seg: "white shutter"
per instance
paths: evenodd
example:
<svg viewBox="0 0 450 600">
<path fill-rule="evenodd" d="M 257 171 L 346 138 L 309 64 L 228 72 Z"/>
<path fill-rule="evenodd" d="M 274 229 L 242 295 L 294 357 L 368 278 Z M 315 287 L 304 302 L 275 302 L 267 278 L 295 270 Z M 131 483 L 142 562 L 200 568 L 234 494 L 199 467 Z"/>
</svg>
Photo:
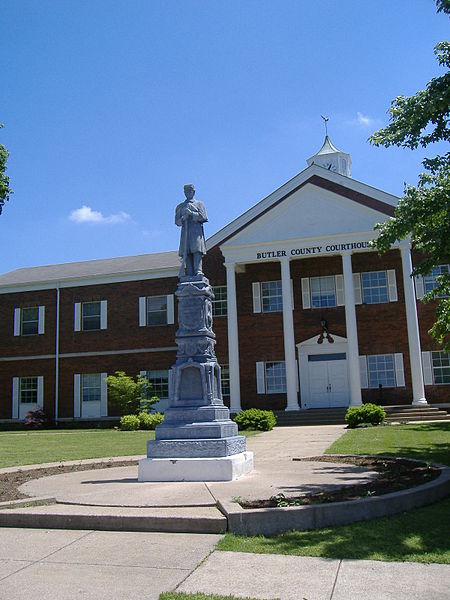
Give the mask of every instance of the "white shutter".
<svg viewBox="0 0 450 600">
<path fill-rule="evenodd" d="M 147 319 L 146 310 L 147 306 L 146 297 L 139 297 L 139 325 L 140 327 L 144 326 L 144 328 L 147 324 Z"/>
<path fill-rule="evenodd" d="M 80 418 L 81 414 L 81 374 L 74 374 L 74 411 L 73 409 L 74 414 L 74 418 Z"/>
<path fill-rule="evenodd" d="M 81 303 L 75 303 L 74 306 L 74 331 L 81 331 Z"/>
<path fill-rule="evenodd" d="M 168 296 L 167 294 L 167 324 L 173 324 L 174 322 L 174 296 L 173 294 L 169 294 Z"/>
<path fill-rule="evenodd" d="M 17 377 L 13 377 L 12 396 L 12 419 L 18 419 L 19 417 L 19 378 Z"/>
<path fill-rule="evenodd" d="M 256 313 L 261 313 L 261 287 L 259 282 L 253 282 L 252 284 L 253 302 L 253 312 Z"/>
<path fill-rule="evenodd" d="M 299 391 L 299 373 L 298 362 L 296 359 L 295 363 L 296 365 L 296 388 L 297 394 Z"/>
<path fill-rule="evenodd" d="M 415 282 L 416 298 L 419 299 L 423 298 L 425 294 L 424 281 L 423 276 L 419 275 L 415 277 Z"/>
<path fill-rule="evenodd" d="M 396 387 L 405 387 L 404 365 L 403 362 L 403 353 L 395 353 L 394 358 L 396 378 Z"/>
<path fill-rule="evenodd" d="M 265 366 L 264 362 L 256 362 L 256 368 L 257 390 L 257 394 L 265 394 Z"/>
<path fill-rule="evenodd" d="M 15 308 L 14 313 L 14 336 L 20 336 L 21 334 L 21 309 L 19 308 Z"/>
<path fill-rule="evenodd" d="M 425 350 L 422 354 L 422 365 L 423 371 L 424 385 L 433 385 L 433 375 L 431 357 L 431 352 Z"/>
<path fill-rule="evenodd" d="M 100 303 L 100 329 L 104 330 L 107 329 L 107 300 L 102 300 Z"/>
<path fill-rule="evenodd" d="M 38 376 L 37 379 L 37 406 L 41 408 L 43 408 L 44 404 L 44 380 L 43 376 Z"/>
<path fill-rule="evenodd" d="M 368 387 L 368 376 L 367 363 L 367 359 L 365 355 L 361 355 L 360 357 L 359 355 L 360 373 L 361 385 L 361 389 L 367 389 Z"/>
<path fill-rule="evenodd" d="M 292 309 L 294 309 L 294 292 L 293 281 L 294 280 L 290 279 L 290 283 L 291 297 Z"/>
<path fill-rule="evenodd" d="M 302 301 L 303 309 L 307 309 L 311 308 L 310 287 L 310 285 L 309 278 L 302 278 L 301 280 L 302 296 Z"/>
<path fill-rule="evenodd" d="M 45 332 L 45 306 L 39 306 L 38 328 L 38 334 L 44 334 Z"/>
<path fill-rule="evenodd" d="M 344 282 L 343 275 L 340 274 L 335 276 L 336 298 L 336 304 L 337 306 L 341 306 L 345 305 L 344 284 Z"/>
<path fill-rule="evenodd" d="M 105 418 L 108 414 L 107 393 L 107 383 L 106 381 L 107 373 L 101 373 L 101 393 L 100 412 L 100 416 Z"/>
<path fill-rule="evenodd" d="M 355 300 L 355 305 L 362 304 L 362 295 L 361 282 L 361 278 L 360 273 L 353 273 L 354 294 Z"/>
<path fill-rule="evenodd" d="M 396 282 L 396 275 L 395 270 L 387 270 L 388 289 L 389 297 L 389 302 L 393 302 L 398 301 L 397 287 Z"/>
</svg>

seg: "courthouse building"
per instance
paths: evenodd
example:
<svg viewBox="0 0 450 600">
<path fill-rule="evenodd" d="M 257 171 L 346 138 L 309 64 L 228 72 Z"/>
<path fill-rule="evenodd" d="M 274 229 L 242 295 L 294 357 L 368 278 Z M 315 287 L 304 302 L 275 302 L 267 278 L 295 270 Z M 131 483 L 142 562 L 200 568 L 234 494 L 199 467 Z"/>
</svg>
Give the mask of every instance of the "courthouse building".
<svg viewBox="0 0 450 600">
<path fill-rule="evenodd" d="M 213 310 L 217 357 L 221 366 L 224 399 L 234 413 L 249 407 L 290 411 L 351 406 L 371 401 L 383 404 L 407 404 L 446 403 L 449 397 L 450 371 L 449 355 L 441 351 L 427 332 L 434 320 L 435 303 L 422 304 L 421 297 L 435 286 L 435 276 L 449 271 L 449 264 L 439 266 L 429 277 L 412 279 L 412 257 L 409 242 L 400 242 L 382 257 L 370 247 L 374 225 L 391 217 L 399 198 L 351 178 L 349 155 L 336 149 L 327 136 L 321 150 L 307 161 L 308 167 L 211 237 L 202 267 L 214 290 Z M 115 413 L 108 404 L 105 376 L 119 370 L 131 375 L 147 373 L 163 410 L 168 398 L 168 370 L 175 361 L 176 303 L 174 296 L 180 264 L 177 252 L 152 254 L 19 269 L 0 276 L 0 421 L 21 420 L 29 410 L 41 405 L 49 418 L 59 420 L 108 418 Z"/>
</svg>

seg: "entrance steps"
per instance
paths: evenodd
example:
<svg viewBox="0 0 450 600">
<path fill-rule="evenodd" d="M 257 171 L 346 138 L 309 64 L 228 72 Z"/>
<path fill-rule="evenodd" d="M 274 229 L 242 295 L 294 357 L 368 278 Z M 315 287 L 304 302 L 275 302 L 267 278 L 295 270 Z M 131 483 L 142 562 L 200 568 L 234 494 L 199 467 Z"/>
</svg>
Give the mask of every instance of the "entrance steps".
<svg viewBox="0 0 450 600">
<path fill-rule="evenodd" d="M 446 420 L 450 420 L 450 415 L 444 408 L 440 408 L 437 406 L 423 406 L 401 405 L 396 406 L 385 406 L 384 408 L 386 412 L 386 422 L 412 422 L 423 421 Z"/>
<path fill-rule="evenodd" d="M 278 426 L 318 425 L 345 424 L 345 416 L 347 408 L 336 408 L 314 409 L 294 411 L 274 411 L 277 421 Z M 436 406 L 425 406 L 399 405 L 397 406 L 382 406 L 386 412 L 386 422 L 412 422 L 442 420 L 450 420 L 450 414 L 443 408 Z"/>
</svg>

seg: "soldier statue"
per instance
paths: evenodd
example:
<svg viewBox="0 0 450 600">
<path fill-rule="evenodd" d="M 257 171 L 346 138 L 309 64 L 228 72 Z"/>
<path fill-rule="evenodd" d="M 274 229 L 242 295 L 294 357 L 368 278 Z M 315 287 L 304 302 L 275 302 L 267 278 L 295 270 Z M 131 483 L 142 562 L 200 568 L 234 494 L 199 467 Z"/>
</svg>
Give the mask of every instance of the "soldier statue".
<svg viewBox="0 0 450 600">
<path fill-rule="evenodd" d="M 203 223 L 208 220 L 203 203 L 194 199 L 195 191 L 193 184 L 188 184 L 184 186 L 185 201 L 181 203 L 176 207 L 175 218 L 175 224 L 181 228 L 181 234 L 179 250 L 179 255 L 182 260 L 182 264 L 180 272 L 180 277 L 185 276 L 196 276 L 202 274 L 202 258 L 206 251 L 206 247 L 203 229 Z"/>
</svg>

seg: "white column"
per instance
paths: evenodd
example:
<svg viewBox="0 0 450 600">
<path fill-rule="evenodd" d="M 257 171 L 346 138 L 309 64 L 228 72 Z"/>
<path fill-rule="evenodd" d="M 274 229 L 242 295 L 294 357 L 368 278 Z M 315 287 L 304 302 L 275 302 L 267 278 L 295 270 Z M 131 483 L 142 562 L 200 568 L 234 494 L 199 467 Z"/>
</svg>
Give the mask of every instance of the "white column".
<svg viewBox="0 0 450 600">
<path fill-rule="evenodd" d="M 293 310 L 291 290 L 290 271 L 289 259 L 285 258 L 281 260 L 282 297 L 283 307 L 283 327 L 284 341 L 285 361 L 287 392 L 287 411 L 299 410 L 297 387 L 296 358 L 295 349 L 295 342 L 293 316 Z"/>
<path fill-rule="evenodd" d="M 235 263 L 225 263 L 226 268 L 227 288 L 227 315 L 228 337 L 229 368 L 230 384 L 230 412 L 236 413 L 241 411 L 240 388 L 239 354 L 238 335 L 238 321 L 236 292 L 235 267 Z"/>
<path fill-rule="evenodd" d="M 353 277 L 351 258 L 351 253 L 342 253 L 343 270 L 344 280 L 345 308 L 345 313 L 346 327 L 348 346 L 348 358 L 347 356 L 349 378 L 350 396 L 350 406 L 358 406 L 362 404 L 358 340 Z"/>
<path fill-rule="evenodd" d="M 402 265 L 405 303 L 409 349 L 411 373 L 413 396 L 412 405 L 423 405 L 427 404 L 423 379 L 421 353 L 420 337 L 416 301 L 413 278 L 411 277 L 412 269 L 412 265 L 409 242 L 403 242 L 400 246 Z"/>
</svg>

